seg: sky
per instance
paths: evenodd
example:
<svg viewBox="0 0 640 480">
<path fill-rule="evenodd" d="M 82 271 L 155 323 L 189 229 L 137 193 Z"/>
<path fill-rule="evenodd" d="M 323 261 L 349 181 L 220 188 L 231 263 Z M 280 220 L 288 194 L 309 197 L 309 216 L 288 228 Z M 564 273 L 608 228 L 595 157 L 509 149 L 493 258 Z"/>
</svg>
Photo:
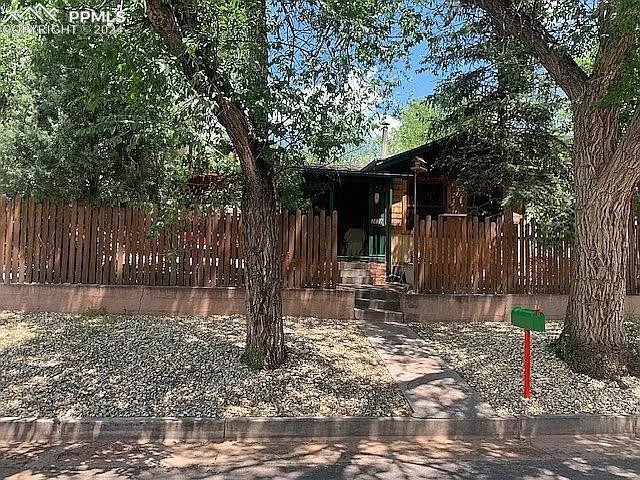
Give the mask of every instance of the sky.
<svg viewBox="0 0 640 480">
<path fill-rule="evenodd" d="M 425 98 L 433 93 L 438 84 L 439 78 L 430 71 L 422 71 L 422 60 L 427 56 L 427 47 L 424 45 L 418 45 L 411 50 L 408 57 L 409 67 L 404 59 L 398 62 L 393 71 L 393 74 L 400 84 L 390 93 L 390 98 L 380 99 L 382 106 L 375 109 L 376 118 L 385 117 L 390 126 L 391 130 L 397 129 L 400 124 L 398 117 L 398 109 L 404 107 L 412 100 Z M 379 129 L 375 129 L 370 133 L 373 139 L 380 135 Z"/>
<path fill-rule="evenodd" d="M 426 45 L 418 45 L 412 49 L 409 55 L 409 68 L 403 60 L 397 64 L 394 71 L 400 83 L 391 94 L 391 109 L 387 112 L 377 109 L 375 114 L 386 117 L 392 131 L 400 126 L 400 122 L 397 116 L 397 109 L 406 106 L 411 100 L 423 98 L 433 93 L 438 83 L 438 77 L 431 72 L 421 72 L 421 62 L 426 56 Z M 367 163 L 379 152 L 379 138 L 381 134 L 380 128 L 374 128 L 370 133 L 369 141 L 359 146 L 354 146 L 347 149 L 348 154 L 356 156 L 362 155 L 362 163 Z"/>
<path fill-rule="evenodd" d="M 424 45 L 418 45 L 411 50 L 409 58 L 410 67 L 407 71 L 404 61 L 396 67 L 396 71 L 400 78 L 401 84 L 397 87 L 393 93 L 393 99 L 394 103 L 400 106 L 406 105 L 411 99 L 422 98 L 432 94 L 437 84 L 438 79 L 430 72 L 420 72 L 422 58 L 425 58 L 427 47 Z"/>
</svg>

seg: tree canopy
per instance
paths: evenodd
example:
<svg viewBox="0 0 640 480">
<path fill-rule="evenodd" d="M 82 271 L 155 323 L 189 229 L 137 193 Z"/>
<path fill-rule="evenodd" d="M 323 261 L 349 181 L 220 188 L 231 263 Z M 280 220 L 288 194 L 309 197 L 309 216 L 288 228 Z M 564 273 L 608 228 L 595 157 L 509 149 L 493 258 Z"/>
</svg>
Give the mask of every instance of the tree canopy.
<svg viewBox="0 0 640 480">
<path fill-rule="evenodd" d="M 201 164 L 229 151 L 207 127 L 208 107 L 195 102 L 186 82 L 176 75 L 167 60 L 152 57 L 159 52 L 158 42 L 140 25 L 133 25 L 114 35 L 103 35 L 76 33 L 24 37 L 12 36 L 10 41 L 0 42 L 7 55 L 0 60 L 8 68 L 14 68 L 11 88 L 4 92 L 5 112 L 0 140 L 0 171 L 3 187 L 8 193 L 33 193 L 37 195 L 76 199 L 99 203 L 135 201 L 158 201 L 175 187 L 174 182 L 184 181 L 187 167 Z M 15 43 L 22 45 L 21 60 L 18 64 L 10 56 L 17 54 Z"/>
<path fill-rule="evenodd" d="M 447 73 L 429 100 L 441 109 L 434 125 L 440 135 L 455 137 L 458 148 L 440 160 L 441 166 L 459 174 L 470 194 L 527 210 L 538 219 L 545 233 L 558 238 L 570 236 L 572 228 L 572 208 L 570 152 L 572 140 L 567 101 L 546 72 L 540 69 L 522 46 L 516 40 L 500 37 L 483 17 L 469 16 L 465 21 L 434 32 L 429 39 L 429 65 L 436 70 L 446 68 Z"/>
<path fill-rule="evenodd" d="M 400 109 L 398 119 L 400 123 L 398 127 L 391 132 L 389 150 L 391 154 L 402 152 L 440 138 L 443 134 L 438 124 L 442 115 L 442 109 L 427 99 L 413 99 L 405 106 Z"/>
<path fill-rule="evenodd" d="M 80 33 L 33 35 L 2 34 L 0 41 L 0 105 L 3 128 L 0 137 L 0 181 L 5 192 L 55 196 L 104 203 L 135 201 L 165 201 L 183 191 L 187 177 L 212 170 L 236 180 L 240 167 L 229 158 L 232 142 L 216 118 L 213 99 L 196 95 L 194 79 L 185 79 L 144 16 L 144 1 L 126 3 L 126 24 L 111 34 Z M 276 168 L 284 200 L 293 202 L 289 190 L 296 187 L 296 167 L 311 157 L 331 161 L 342 153 L 346 144 L 360 143 L 370 128 L 372 111 L 379 100 L 380 91 L 389 80 L 377 66 L 393 60 L 403 39 L 396 20 L 410 13 L 409 9 L 401 11 L 374 0 L 366 2 L 315 3 L 278 1 L 269 3 L 267 11 L 268 45 L 268 85 L 257 85 L 253 63 L 245 60 L 255 54 L 256 43 L 251 41 L 252 26 L 244 2 L 182 2 L 181 12 L 192 22 L 185 43 L 190 53 L 210 53 L 216 70 L 224 73 L 234 101 L 263 116 L 267 124 L 264 134 L 277 161 Z M 51 2 L 60 7 L 60 22 L 65 22 L 64 10 L 86 2 Z M 92 7 L 113 8 L 113 4 L 97 2 Z M 24 1 L 11 4 L 16 9 L 31 3 Z M 375 16 L 367 15 L 372 9 L 381 13 Z"/>
</svg>

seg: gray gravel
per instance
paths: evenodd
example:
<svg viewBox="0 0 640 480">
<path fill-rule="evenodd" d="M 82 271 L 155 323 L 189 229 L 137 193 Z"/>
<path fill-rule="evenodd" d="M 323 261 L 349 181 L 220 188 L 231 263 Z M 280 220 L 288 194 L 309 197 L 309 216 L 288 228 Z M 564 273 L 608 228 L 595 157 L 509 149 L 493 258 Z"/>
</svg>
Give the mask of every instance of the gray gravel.
<svg viewBox="0 0 640 480">
<path fill-rule="evenodd" d="M 415 323 L 411 326 L 455 369 L 487 400 L 499 415 L 526 414 L 574 414 L 578 413 L 627 414 L 640 413 L 640 378 L 626 377 L 620 383 L 596 380 L 573 372 L 546 347 L 561 332 L 561 325 L 557 323 L 547 324 L 547 331 L 543 333 L 532 332 L 533 352 L 533 398 L 528 400 L 522 399 L 522 356 L 523 330 L 508 324 L 499 323 L 449 324 L 421 324 Z"/>
<path fill-rule="evenodd" d="M 0 416 L 75 417 L 116 416 L 313 416 L 354 415 L 375 416 L 408 415 L 408 409 L 401 394 L 370 345 L 353 321 L 301 318 L 288 318 L 285 322 L 289 359 L 286 367 L 273 371 L 253 372 L 240 362 L 244 338 L 244 318 L 240 316 L 226 317 L 175 317 L 39 314 L 2 313 L 0 319 Z"/>
</svg>

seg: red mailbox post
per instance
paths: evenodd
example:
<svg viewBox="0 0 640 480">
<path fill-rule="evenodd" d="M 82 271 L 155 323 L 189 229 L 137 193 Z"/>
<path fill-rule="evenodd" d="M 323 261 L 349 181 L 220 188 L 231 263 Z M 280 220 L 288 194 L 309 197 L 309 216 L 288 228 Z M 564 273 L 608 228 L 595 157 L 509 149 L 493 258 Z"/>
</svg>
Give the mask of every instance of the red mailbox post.
<svg viewBox="0 0 640 480">
<path fill-rule="evenodd" d="M 531 331 L 527 328 L 525 332 L 523 354 L 523 398 L 531 398 L 531 369 L 532 365 L 531 338 Z"/>
<path fill-rule="evenodd" d="M 522 307 L 516 307 L 512 309 L 511 318 L 511 324 L 524 329 L 523 362 L 523 398 L 530 398 L 532 395 L 532 386 L 531 382 L 532 362 L 531 330 L 538 331 L 545 331 L 545 315 L 538 309 L 533 310 Z"/>
</svg>

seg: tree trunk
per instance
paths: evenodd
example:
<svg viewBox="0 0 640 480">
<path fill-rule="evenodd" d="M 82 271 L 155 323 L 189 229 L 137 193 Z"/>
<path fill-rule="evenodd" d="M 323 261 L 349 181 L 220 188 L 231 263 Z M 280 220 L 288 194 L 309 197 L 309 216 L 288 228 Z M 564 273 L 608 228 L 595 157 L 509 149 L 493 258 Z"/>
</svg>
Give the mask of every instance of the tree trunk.
<svg viewBox="0 0 640 480">
<path fill-rule="evenodd" d="M 640 108 L 631 96 L 622 95 L 619 82 L 628 66 L 627 60 L 638 45 L 638 34 L 633 29 L 621 30 L 617 19 L 626 11 L 614 2 L 601 2 L 598 6 L 598 47 L 592 72 L 588 74 L 548 30 L 516 2 L 501 0 L 462 0 L 463 4 L 475 6 L 487 13 L 496 29 L 506 35 L 518 39 L 547 70 L 566 94 L 572 105 L 574 116 L 574 146 L 573 157 L 576 206 L 575 244 L 573 254 L 573 275 L 564 330 L 557 343 L 558 352 L 575 370 L 599 377 L 617 377 L 626 371 L 631 359 L 635 367 L 638 358 L 631 358 L 623 326 L 628 250 L 628 223 L 631 197 L 636 183 L 640 180 Z M 629 122 L 619 122 L 622 105 L 636 105 Z M 607 99 L 607 93 L 614 93 L 613 97 Z"/>
<path fill-rule="evenodd" d="M 246 279 L 247 332 L 244 359 L 252 368 L 276 368 L 284 363 L 286 358 L 282 313 L 281 262 L 277 249 L 277 206 L 274 182 L 273 167 L 258 153 L 242 151 L 238 152 L 242 165 L 250 163 L 256 166 L 257 175 L 251 176 L 249 181 L 244 184 L 242 198 L 242 225 L 245 251 Z M 243 155 L 253 155 L 254 159 L 242 158 Z"/>
<path fill-rule="evenodd" d="M 286 359 L 283 328 L 280 259 L 277 250 L 277 191 L 275 186 L 273 165 L 266 156 L 268 139 L 268 105 L 248 111 L 243 105 L 232 100 L 234 92 L 229 79 L 222 77 L 209 57 L 189 54 L 184 43 L 181 30 L 193 28 L 192 16 L 182 8 L 181 2 L 167 2 L 163 0 L 147 0 L 147 13 L 151 23 L 177 58 L 186 78 L 193 82 L 195 89 L 204 97 L 214 101 L 218 108 L 216 116 L 225 129 L 233 145 L 244 175 L 242 201 L 243 230 L 246 272 L 247 335 L 244 359 L 253 368 L 275 368 L 283 364 Z M 253 67 L 254 85 L 263 100 L 268 92 L 268 44 L 266 0 L 257 0 L 247 4 L 247 17 L 256 25 L 251 40 L 256 57 L 248 60 L 248 66 Z M 182 19 L 183 25 L 178 25 L 177 18 Z"/>
<path fill-rule="evenodd" d="M 574 147 L 573 156 L 575 180 L 576 214 L 571 288 L 564 329 L 557 343 L 559 355 L 575 370 L 599 378 L 616 378 L 625 373 L 629 362 L 628 344 L 623 325 L 626 288 L 626 270 L 628 263 L 629 233 L 628 222 L 631 204 L 631 189 L 612 171 L 606 168 L 615 147 L 615 112 L 604 109 L 577 108 L 574 115 Z"/>
</svg>

